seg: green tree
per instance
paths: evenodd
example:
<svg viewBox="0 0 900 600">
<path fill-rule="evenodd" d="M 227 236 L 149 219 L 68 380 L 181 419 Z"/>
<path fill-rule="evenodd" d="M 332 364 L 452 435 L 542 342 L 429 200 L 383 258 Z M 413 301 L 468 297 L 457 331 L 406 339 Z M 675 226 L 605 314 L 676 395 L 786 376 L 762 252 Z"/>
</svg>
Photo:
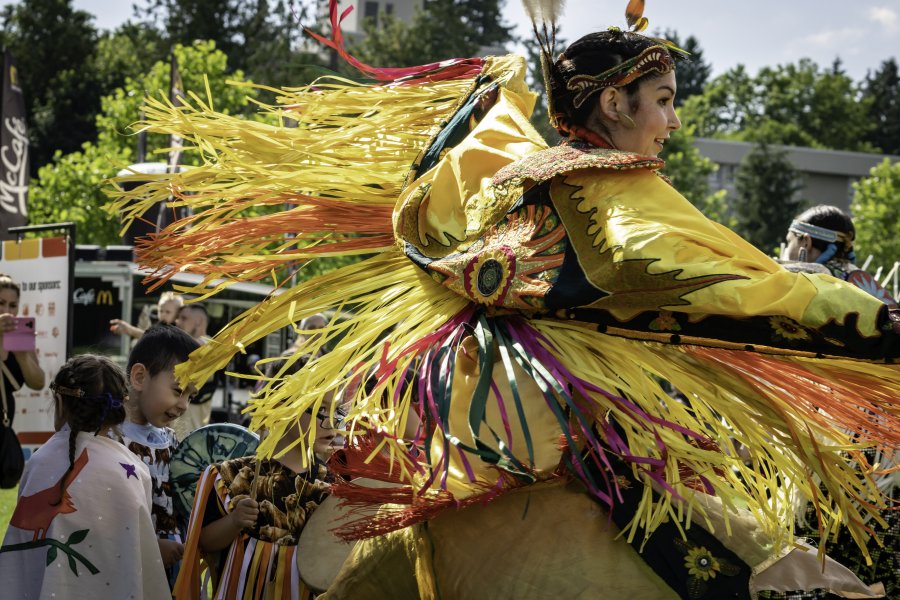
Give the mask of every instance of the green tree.
<svg viewBox="0 0 900 600">
<path fill-rule="evenodd" d="M 50 160 L 56 150 L 67 152 L 76 150 L 83 141 L 93 138 L 96 132 L 94 120 L 99 108 L 101 93 L 91 67 L 98 34 L 92 23 L 93 16 L 86 12 L 73 9 L 72 0 L 22 0 L 22 2 L 5 6 L 0 14 L 3 23 L 2 45 L 11 51 L 17 61 L 25 99 L 31 145 L 30 159 L 32 172 Z"/>
<path fill-rule="evenodd" d="M 707 157 L 702 156 L 694 145 L 694 127 L 688 124 L 673 133 L 666 144 L 663 156 L 666 162 L 663 172 L 672 182 L 673 186 L 706 216 L 711 219 L 730 227 L 734 226 L 735 222 L 727 207 L 726 190 L 711 191 L 708 178 L 718 170 L 718 165 Z"/>
<path fill-rule="evenodd" d="M 429 0 L 423 10 L 417 11 L 411 22 L 407 23 L 391 15 L 381 14 L 378 20 L 370 19 L 363 23 L 365 37 L 351 49 L 351 53 L 364 62 L 376 66 L 390 66 L 394 67 L 418 65 L 450 58 L 475 56 L 481 47 L 502 45 L 512 40 L 511 28 L 500 23 L 499 4 L 498 0 Z"/>
<path fill-rule="evenodd" d="M 874 126 L 867 111 L 871 100 L 860 96 L 857 85 L 840 69 L 839 62 L 830 70 L 821 69 L 809 59 L 802 59 L 798 63 L 760 69 L 756 77 L 751 77 L 741 65 L 712 80 L 703 93 L 685 100 L 683 115 L 687 121 L 696 124 L 699 137 L 716 137 L 754 142 L 857 151 L 872 151 L 876 149 L 865 139 Z"/>
<path fill-rule="evenodd" d="M 680 114 L 683 122 L 693 124 L 696 128 L 695 134 L 699 137 L 733 137 L 739 132 L 752 127 L 759 109 L 756 105 L 757 96 L 753 79 L 742 65 L 738 65 L 712 80 L 706 87 L 704 93 L 685 98 Z"/>
<path fill-rule="evenodd" d="M 851 205 L 856 231 L 855 247 L 860 256 L 874 255 L 874 266 L 889 266 L 900 259 L 900 236 L 898 236 L 898 224 L 900 224 L 900 163 L 892 163 L 888 158 L 881 163 L 872 168 L 868 176 L 854 184 L 854 197 Z"/>
<path fill-rule="evenodd" d="M 114 31 L 105 31 L 100 34 L 96 46 L 92 63 L 96 75 L 98 88 L 105 95 L 123 85 L 128 78 L 136 79 L 149 71 L 156 62 L 165 60 L 169 52 L 169 46 L 156 30 L 140 24 L 127 22 Z"/>
<path fill-rule="evenodd" d="M 58 150 L 51 163 L 41 168 L 30 190 L 30 219 L 32 223 L 45 223 L 66 220 L 75 221 L 79 228 L 79 242 L 104 245 L 120 243 L 119 224 L 102 209 L 108 200 L 102 191 L 103 182 L 134 161 L 136 150 L 136 137 L 130 127 L 137 119 L 146 94 L 168 96 L 170 63 L 166 60 L 157 62 L 147 73 L 136 78 L 128 78 L 125 84 L 102 99 L 102 112 L 96 117 L 97 140 L 84 143 L 79 151 L 64 154 Z M 226 85 L 225 80 L 245 81 L 242 72 L 228 73 L 226 56 L 215 48 L 214 42 L 206 41 L 187 46 L 176 46 L 174 50 L 186 90 L 194 90 L 201 98 L 205 98 L 204 74 L 208 77 L 209 84 L 216 110 L 233 114 L 248 113 L 248 95 L 253 96 L 252 90 Z M 168 136 L 150 135 L 147 143 L 148 155 L 169 146 Z M 191 164 L 198 160 L 195 155 L 185 154 L 185 163 Z M 158 154 L 158 160 L 166 161 L 166 154 Z"/>
<path fill-rule="evenodd" d="M 737 220 L 735 231 L 765 253 L 774 253 L 783 239 L 792 219 L 799 211 L 804 202 L 797 194 L 803 187 L 800 177 L 787 158 L 786 151 L 774 148 L 761 142 L 742 160 L 735 177 L 735 193 L 734 211 Z"/>
<path fill-rule="evenodd" d="M 501 46 L 513 40 L 513 26 L 504 23 L 502 17 L 502 10 L 503 0 L 456 0 L 455 4 L 465 22 L 471 30 L 469 34 L 471 38 L 481 46 Z M 444 0 L 426 0 L 426 7 L 430 10 L 432 5 L 439 5 Z"/>
<path fill-rule="evenodd" d="M 884 61 L 876 72 L 868 74 L 863 84 L 863 98 L 868 99 L 868 116 L 873 125 L 866 140 L 886 154 L 900 154 L 900 75 L 896 59 L 892 58 Z"/>
<path fill-rule="evenodd" d="M 143 8 L 138 10 L 144 24 L 155 29 L 168 45 L 181 44 L 189 45 L 196 40 L 212 40 L 228 56 L 231 68 L 243 70 L 252 79 L 274 86 L 297 86 L 308 82 L 315 74 L 319 61 L 317 55 L 301 52 L 302 27 L 301 22 L 305 17 L 308 4 L 292 0 L 152 0 Z"/>
<path fill-rule="evenodd" d="M 682 42 L 677 32 L 673 30 L 667 30 L 660 36 L 690 53 L 688 58 L 678 62 L 676 70 L 676 77 L 678 92 L 676 98 L 676 106 L 681 106 L 687 98 L 703 93 L 710 76 L 712 69 L 711 65 L 703 59 L 703 51 L 696 37 L 690 35 Z"/>
</svg>

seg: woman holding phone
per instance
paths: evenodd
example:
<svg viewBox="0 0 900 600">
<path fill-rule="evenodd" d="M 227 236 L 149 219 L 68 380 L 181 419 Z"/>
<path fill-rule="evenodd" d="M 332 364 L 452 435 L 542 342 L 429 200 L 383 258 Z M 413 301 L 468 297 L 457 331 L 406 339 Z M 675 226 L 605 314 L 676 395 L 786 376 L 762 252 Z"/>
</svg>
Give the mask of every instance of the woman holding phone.
<svg viewBox="0 0 900 600">
<path fill-rule="evenodd" d="M 3 341 L 4 334 L 15 330 L 17 326 L 17 317 L 19 309 L 20 287 L 8 275 L 0 274 L 0 375 L 2 379 L 3 392 L 9 423 L 3 422 L 4 426 L 11 427 L 15 413 L 15 401 L 13 393 L 24 385 L 36 390 L 43 389 L 45 381 L 45 374 L 39 364 L 35 349 L 23 351 L 8 351 Z"/>
</svg>

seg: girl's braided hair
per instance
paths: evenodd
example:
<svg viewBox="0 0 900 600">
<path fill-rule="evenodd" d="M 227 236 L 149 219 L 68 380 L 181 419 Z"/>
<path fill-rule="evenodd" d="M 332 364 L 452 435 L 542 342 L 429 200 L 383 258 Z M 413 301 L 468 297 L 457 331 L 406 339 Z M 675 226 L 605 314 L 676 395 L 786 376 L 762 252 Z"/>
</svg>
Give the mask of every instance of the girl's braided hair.
<svg viewBox="0 0 900 600">
<path fill-rule="evenodd" d="M 85 354 L 71 359 L 60 369 L 50 387 L 56 399 L 56 408 L 61 417 L 61 421 L 69 424 L 69 467 L 60 481 L 58 498 L 54 505 L 61 503 L 68 483 L 67 479 L 74 467 L 77 435 L 82 431 L 96 434 L 102 429 L 122 423 L 125 418 L 124 402 L 127 395 L 127 386 L 124 372 L 121 367 L 105 356 Z"/>
</svg>

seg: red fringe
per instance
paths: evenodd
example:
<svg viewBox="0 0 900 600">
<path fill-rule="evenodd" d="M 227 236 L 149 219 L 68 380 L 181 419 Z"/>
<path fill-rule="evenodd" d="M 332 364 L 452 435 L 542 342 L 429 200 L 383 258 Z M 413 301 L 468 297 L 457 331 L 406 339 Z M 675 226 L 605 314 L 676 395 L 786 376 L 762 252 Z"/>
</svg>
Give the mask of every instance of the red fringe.
<svg viewBox="0 0 900 600">
<path fill-rule="evenodd" d="M 401 470 L 396 462 L 392 462 L 390 456 L 382 452 L 375 454 L 369 462 L 365 462 L 381 441 L 373 432 L 353 440 L 353 444 L 349 445 L 334 453 L 328 463 L 329 469 L 338 476 L 344 479 L 363 477 L 403 485 L 401 478 Z M 341 489 L 341 483 L 337 487 Z"/>
<path fill-rule="evenodd" d="M 503 494 L 524 485 L 505 472 L 497 469 L 499 476 L 496 485 L 485 484 L 483 492 L 462 500 L 456 500 L 450 492 L 441 490 L 428 497 L 412 495 L 412 486 L 407 486 L 411 495 L 407 496 L 397 493 L 399 488 L 387 488 L 372 491 L 391 491 L 394 495 L 388 494 L 387 499 L 378 502 L 401 504 L 400 500 L 407 497 L 412 499 L 412 504 L 406 507 L 382 507 L 377 514 L 373 514 L 371 502 L 351 509 L 350 514 L 358 517 L 332 530 L 336 537 L 348 542 L 380 536 L 413 525 L 429 520 L 448 510 L 462 510 L 476 504 L 486 504 Z M 341 497 L 346 490 L 344 486 L 332 487 L 332 494 Z M 353 500 L 347 499 L 339 506 L 354 506 Z"/>
<path fill-rule="evenodd" d="M 445 490 L 423 490 L 419 492 L 411 485 L 401 483 L 399 465 L 384 453 L 377 453 L 367 464 L 365 460 L 382 440 L 379 436 L 370 433 L 358 439 L 356 445 L 341 450 L 334 454 L 329 462 L 329 469 L 340 477 L 332 486 L 331 494 L 342 499 L 339 507 L 351 507 L 348 514 L 349 521 L 333 529 L 335 535 L 346 542 L 380 536 L 430 519 L 447 510 L 459 510 L 475 504 L 489 502 L 500 495 L 523 485 L 507 472 L 497 469 L 498 478 L 495 484 L 483 484 L 483 491 L 463 500 L 456 500 L 451 493 Z M 345 479 L 352 477 L 364 477 L 399 485 L 381 488 L 363 487 Z M 426 468 L 414 458 L 409 457 L 420 468 Z M 382 507 L 383 503 L 400 506 Z"/>
<path fill-rule="evenodd" d="M 338 0 L 329 0 L 329 14 L 332 32 L 330 40 L 306 28 L 305 32 L 321 43 L 334 50 L 348 63 L 364 74 L 378 81 L 387 82 L 397 82 L 407 85 L 428 81 L 440 81 L 474 77 L 482 71 L 485 61 L 480 58 L 459 58 L 418 66 L 399 68 L 385 68 L 373 67 L 363 63 L 348 53 L 346 49 L 341 23 L 354 8 L 351 4 L 338 16 Z"/>
</svg>

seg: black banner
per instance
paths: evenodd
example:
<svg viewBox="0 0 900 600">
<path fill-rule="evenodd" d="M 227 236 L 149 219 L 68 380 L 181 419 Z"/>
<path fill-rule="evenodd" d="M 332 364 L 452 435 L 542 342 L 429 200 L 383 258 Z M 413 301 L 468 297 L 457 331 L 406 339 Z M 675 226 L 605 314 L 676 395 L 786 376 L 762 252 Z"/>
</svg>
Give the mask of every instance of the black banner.
<svg viewBox="0 0 900 600">
<path fill-rule="evenodd" d="M 27 198 L 29 181 L 28 160 L 29 148 L 28 144 L 25 105 L 16 64 L 9 52 L 4 52 L 4 62 L 1 121 L 0 126 L 0 239 L 10 239 L 7 228 L 27 225 Z"/>
</svg>

